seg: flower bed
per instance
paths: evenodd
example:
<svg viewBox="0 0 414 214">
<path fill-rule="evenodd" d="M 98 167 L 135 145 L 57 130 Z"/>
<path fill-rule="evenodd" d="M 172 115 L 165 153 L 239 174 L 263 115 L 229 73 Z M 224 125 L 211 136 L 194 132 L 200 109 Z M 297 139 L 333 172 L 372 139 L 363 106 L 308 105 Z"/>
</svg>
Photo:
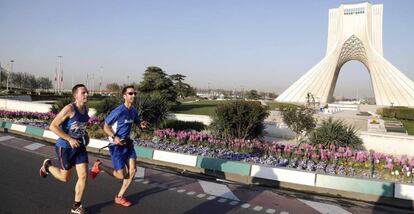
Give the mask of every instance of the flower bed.
<svg viewBox="0 0 414 214">
<path fill-rule="evenodd" d="M 188 154 L 227 159 L 261 164 L 271 166 L 285 167 L 327 174 L 370 178 L 413 183 L 414 157 L 409 158 L 408 156 L 397 157 L 372 151 L 366 151 L 354 150 L 348 147 L 338 147 L 332 146 L 328 148 L 324 148 L 320 145 L 314 146 L 308 144 L 294 145 L 289 144 L 285 145 L 277 142 L 265 142 L 257 140 L 247 140 L 235 139 L 227 143 L 203 132 L 189 131 L 180 131 L 176 132 L 171 129 L 165 129 L 154 131 L 155 138 L 150 142 L 144 141 L 139 141 L 137 145 L 163 150 L 179 152 Z"/>
<path fill-rule="evenodd" d="M 408 156 L 394 157 L 390 155 L 368 151 L 360 151 L 345 147 L 336 147 L 324 148 L 321 146 L 313 146 L 308 144 L 296 145 L 286 144 L 286 145 L 276 142 L 266 142 L 258 140 L 250 140 L 234 139 L 229 142 L 215 138 L 211 135 L 205 132 L 187 131 L 175 131 L 171 129 L 154 130 L 154 137 L 151 141 L 137 140 L 136 145 L 162 150 L 202 156 L 240 161 L 271 166 L 284 167 L 291 168 L 319 173 L 348 176 L 352 176 L 413 183 L 414 165 L 414 157 L 409 158 Z M 44 114 L 38 113 L 0 111 L 1 120 L 48 129 L 49 122 L 55 115 L 51 113 Z M 100 123 L 99 119 L 92 116 L 89 122 L 90 126 L 88 130 L 91 138 L 105 139 L 105 135 L 100 127 Z"/>
<path fill-rule="evenodd" d="M 0 119 L 4 121 L 12 122 L 18 124 L 38 127 L 44 129 L 49 129 L 50 122 L 55 118 L 56 114 L 51 112 L 45 113 L 30 112 L 18 111 L 10 111 L 0 110 Z M 96 117 L 90 117 L 88 124 L 91 127 L 95 127 L 100 125 L 100 120 Z"/>
<path fill-rule="evenodd" d="M 25 119 L 40 120 L 45 121 L 53 119 L 56 115 L 56 114 L 50 112 L 46 113 L 29 112 L 19 111 L 12 111 L 0 110 L 0 118 L 5 118 L 13 120 L 20 119 Z"/>
</svg>

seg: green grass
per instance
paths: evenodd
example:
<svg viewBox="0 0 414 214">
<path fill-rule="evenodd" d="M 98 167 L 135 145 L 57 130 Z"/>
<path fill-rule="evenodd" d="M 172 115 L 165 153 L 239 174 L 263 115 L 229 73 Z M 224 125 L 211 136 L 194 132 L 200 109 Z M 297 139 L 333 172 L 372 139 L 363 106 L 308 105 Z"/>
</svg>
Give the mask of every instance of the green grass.
<svg viewBox="0 0 414 214">
<path fill-rule="evenodd" d="M 171 108 L 171 112 L 176 113 L 187 114 L 191 114 L 206 115 L 211 116 L 214 112 L 215 109 L 217 105 L 224 102 L 229 102 L 227 101 L 220 101 L 200 100 L 202 101 L 198 101 L 189 103 L 183 103 L 179 105 L 174 106 Z"/>
<path fill-rule="evenodd" d="M 399 121 L 399 120 L 395 118 L 385 117 L 381 117 L 381 119 L 383 119 L 385 121 Z"/>
<path fill-rule="evenodd" d="M 410 135 L 414 135 L 414 121 L 410 120 L 401 120 L 402 124 L 403 122 L 404 128 L 408 131 L 406 132 Z"/>
<path fill-rule="evenodd" d="M 180 105 L 173 106 L 171 110 L 173 113 L 190 114 L 207 115 L 211 116 L 214 112 L 215 107 L 219 104 L 221 103 L 228 102 L 232 102 L 230 101 L 226 101 L 206 100 L 199 100 L 201 101 L 196 101 L 188 103 L 183 103 Z M 269 110 L 273 110 L 285 107 L 286 106 L 299 106 L 295 104 L 286 103 L 282 103 L 271 101 L 272 102 L 267 102 L 267 104 L 269 108 Z"/>
<path fill-rule="evenodd" d="M 88 100 L 87 106 L 90 108 L 95 108 L 100 104 L 102 100 L 90 100 L 89 102 Z"/>
<path fill-rule="evenodd" d="M 289 106 L 291 107 L 300 106 L 296 104 L 287 103 L 283 103 L 272 101 L 271 102 L 267 102 L 268 107 L 269 105 L 269 110 L 273 110 L 280 109 L 284 107 L 288 107 Z"/>
</svg>

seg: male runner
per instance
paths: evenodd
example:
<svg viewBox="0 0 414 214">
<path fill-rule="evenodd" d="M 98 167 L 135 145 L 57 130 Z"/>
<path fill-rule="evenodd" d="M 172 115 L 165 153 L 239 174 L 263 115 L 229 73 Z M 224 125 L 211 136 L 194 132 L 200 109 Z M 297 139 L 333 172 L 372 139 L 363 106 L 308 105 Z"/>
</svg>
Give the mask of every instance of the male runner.
<svg viewBox="0 0 414 214">
<path fill-rule="evenodd" d="M 133 140 L 130 139 L 130 135 L 132 124 L 134 123 L 138 125 L 142 128 L 146 128 L 146 122 L 141 122 L 136 109 L 132 105 L 137 94 L 133 86 L 127 86 L 123 88 L 122 93 L 125 102 L 112 111 L 105 120 L 104 129 L 105 133 L 108 135 L 110 140 L 113 144 L 109 147 L 113 168 L 103 165 L 101 161 L 97 160 L 94 164 L 91 170 L 92 178 L 95 178 L 102 169 L 110 175 L 118 179 L 123 180 L 123 182 L 119 192 L 115 197 L 115 203 L 127 207 L 131 206 L 131 202 L 124 197 L 124 193 L 130 185 L 136 173 L 136 160 L 137 156 L 133 147 Z"/>
<path fill-rule="evenodd" d="M 88 96 L 88 91 L 84 84 L 78 84 L 73 87 L 72 92 L 75 102 L 67 105 L 56 115 L 50 126 L 50 130 L 56 134 L 59 137 L 56 142 L 56 151 L 58 163 L 58 167 L 53 166 L 50 159 L 45 159 L 40 169 L 40 176 L 45 177 L 50 173 L 55 178 L 63 182 L 68 182 L 71 175 L 71 168 L 75 167 L 78 177 L 78 178 L 75 188 L 75 193 L 74 202 L 71 209 L 71 213 L 82 214 L 87 213 L 87 210 L 81 204 L 82 196 L 83 196 L 86 185 L 88 167 L 88 155 L 86 149 L 86 145 L 88 141 L 88 137 L 86 133 L 86 128 L 89 120 L 88 109 L 86 105 Z"/>
</svg>

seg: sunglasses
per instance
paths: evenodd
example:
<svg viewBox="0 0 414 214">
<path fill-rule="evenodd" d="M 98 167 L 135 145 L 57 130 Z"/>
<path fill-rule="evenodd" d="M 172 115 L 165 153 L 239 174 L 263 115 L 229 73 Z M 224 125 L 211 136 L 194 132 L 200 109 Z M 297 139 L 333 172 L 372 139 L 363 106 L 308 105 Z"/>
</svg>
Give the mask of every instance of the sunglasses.
<svg viewBox="0 0 414 214">
<path fill-rule="evenodd" d="M 132 96 L 133 95 L 137 95 L 137 92 L 127 92 L 128 95 Z"/>
</svg>

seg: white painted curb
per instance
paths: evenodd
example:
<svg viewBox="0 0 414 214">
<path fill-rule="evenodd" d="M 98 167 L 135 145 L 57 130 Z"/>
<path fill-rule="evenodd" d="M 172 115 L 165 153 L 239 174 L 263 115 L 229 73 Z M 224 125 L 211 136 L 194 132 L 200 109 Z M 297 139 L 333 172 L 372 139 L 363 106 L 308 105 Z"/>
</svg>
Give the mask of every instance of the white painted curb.
<svg viewBox="0 0 414 214">
<path fill-rule="evenodd" d="M 414 185 L 405 184 L 395 183 L 394 197 L 397 198 L 403 199 L 410 200 L 414 201 Z"/>
<path fill-rule="evenodd" d="M 88 147 L 95 148 L 101 148 L 109 144 L 109 141 L 103 140 L 94 139 L 90 139 L 88 146 Z M 106 150 L 108 150 L 108 148 L 103 149 Z"/>
<path fill-rule="evenodd" d="M 58 138 L 58 136 L 51 131 L 47 130 L 45 130 L 43 136 L 45 138 L 57 140 Z"/>
<path fill-rule="evenodd" d="M 12 124 L 10 129 L 16 131 L 23 132 L 23 134 L 26 130 L 26 126 L 17 124 Z"/>
<path fill-rule="evenodd" d="M 197 162 L 197 156 L 182 154 L 170 152 L 155 150 L 154 149 L 153 159 L 156 160 L 162 161 L 179 164 L 182 165 L 191 166 L 195 167 Z"/>
<path fill-rule="evenodd" d="M 315 186 L 315 181 L 316 175 L 315 173 L 305 172 L 288 169 L 274 168 L 256 165 L 252 165 L 251 172 L 250 176 L 254 177 L 267 179 L 279 181 L 310 186 Z"/>
</svg>

